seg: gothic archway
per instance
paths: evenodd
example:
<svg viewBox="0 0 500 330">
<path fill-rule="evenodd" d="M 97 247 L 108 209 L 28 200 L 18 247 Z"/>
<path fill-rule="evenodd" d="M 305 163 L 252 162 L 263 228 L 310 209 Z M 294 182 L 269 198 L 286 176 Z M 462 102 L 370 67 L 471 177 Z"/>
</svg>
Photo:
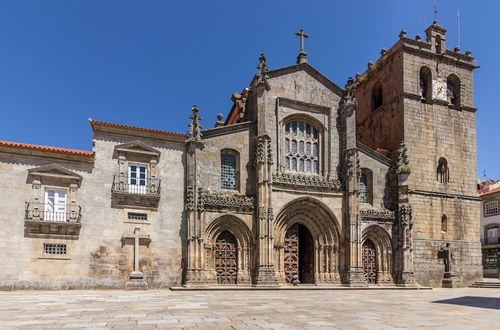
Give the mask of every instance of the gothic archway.
<svg viewBox="0 0 500 330">
<path fill-rule="evenodd" d="M 237 255 L 238 255 L 237 248 L 237 242 L 234 236 L 228 231 L 224 231 L 218 235 L 215 245 L 215 267 L 217 278 L 217 284 L 237 284 L 237 274 L 238 270 Z"/>
<path fill-rule="evenodd" d="M 277 272 L 278 283 L 284 284 L 290 281 L 291 272 L 296 271 L 302 283 L 330 284 L 335 283 L 340 283 L 340 278 L 338 270 L 339 258 L 338 250 L 339 242 L 339 225 L 335 217 L 328 207 L 318 200 L 308 197 L 294 200 L 283 207 L 276 217 L 274 229 L 275 244 L 274 249 L 274 262 Z M 301 250 L 300 245 L 302 239 L 305 248 Z M 297 248 L 293 248 L 293 244 L 297 244 Z"/>
<path fill-rule="evenodd" d="M 252 259 L 253 237 L 251 232 L 245 221 L 234 215 L 227 215 L 218 218 L 209 223 L 205 231 L 206 235 L 206 240 L 204 245 L 205 251 L 205 275 L 208 284 L 228 284 L 247 285 L 251 284 L 251 271 Z M 236 274 L 232 273 L 236 270 Z"/>
<path fill-rule="evenodd" d="M 392 271 L 392 241 L 390 235 L 385 229 L 378 225 L 370 225 L 362 231 L 362 255 L 363 267 L 368 284 L 376 284 L 380 285 L 389 284 L 393 284 Z"/>
</svg>

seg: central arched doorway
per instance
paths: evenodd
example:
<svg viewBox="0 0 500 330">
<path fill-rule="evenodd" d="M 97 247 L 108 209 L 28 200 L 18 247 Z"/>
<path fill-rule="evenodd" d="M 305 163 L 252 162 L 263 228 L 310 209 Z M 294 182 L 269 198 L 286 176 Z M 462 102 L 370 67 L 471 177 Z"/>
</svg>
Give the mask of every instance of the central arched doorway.
<svg viewBox="0 0 500 330">
<path fill-rule="evenodd" d="M 378 265 L 377 264 L 377 256 L 375 244 L 370 239 L 366 239 L 362 246 L 362 261 L 365 278 L 368 284 L 376 284 L 377 282 Z"/>
<path fill-rule="evenodd" d="M 237 254 L 238 256 L 237 246 L 237 242 L 233 234 L 228 231 L 224 231 L 220 233 L 216 240 L 215 249 L 215 267 L 217 278 L 218 284 L 236 284 L 238 269 Z"/>
<path fill-rule="evenodd" d="M 314 283 L 314 243 L 310 232 L 307 227 L 301 224 L 295 223 L 286 230 L 284 242 L 284 269 L 287 283 L 290 283 L 293 275 L 298 275 L 298 278 L 301 283 Z"/>
</svg>

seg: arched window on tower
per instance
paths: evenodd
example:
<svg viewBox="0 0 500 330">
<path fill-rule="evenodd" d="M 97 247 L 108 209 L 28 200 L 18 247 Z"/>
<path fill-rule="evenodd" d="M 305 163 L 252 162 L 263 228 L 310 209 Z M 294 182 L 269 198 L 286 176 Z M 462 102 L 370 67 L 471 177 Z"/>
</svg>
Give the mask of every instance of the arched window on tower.
<svg viewBox="0 0 500 330">
<path fill-rule="evenodd" d="M 319 132 L 318 128 L 308 122 L 300 120 L 292 120 L 287 122 L 286 123 L 284 129 L 284 164 L 285 170 L 315 174 L 320 174 L 319 151 Z"/>
<path fill-rule="evenodd" d="M 377 109 L 383 104 L 383 101 L 382 84 L 379 82 L 375 84 L 372 90 L 372 111 L 376 110 Z"/>
<path fill-rule="evenodd" d="M 438 182 L 443 183 L 447 183 L 450 181 L 449 178 L 449 170 L 448 166 L 447 161 L 445 158 L 441 157 L 438 162 L 437 173 L 437 178 Z"/>
<path fill-rule="evenodd" d="M 423 67 L 420 69 L 419 80 L 419 88 L 422 102 L 430 102 L 432 99 L 432 75 L 430 69 L 427 67 Z"/>
<path fill-rule="evenodd" d="M 442 50 L 442 44 L 441 37 L 440 35 L 436 35 L 435 40 L 435 45 L 436 53 L 441 54 Z"/>
<path fill-rule="evenodd" d="M 447 78 L 447 100 L 449 104 L 449 106 L 454 108 L 457 109 L 460 107 L 460 80 L 456 75 L 452 74 Z"/>
<path fill-rule="evenodd" d="M 448 226 L 448 220 L 446 215 L 442 215 L 441 220 L 441 231 L 443 232 L 447 232 Z"/>
<path fill-rule="evenodd" d="M 239 190 L 239 170 L 238 172 L 239 164 L 239 154 L 237 151 L 229 149 L 225 149 L 221 151 L 221 189 Z"/>
</svg>

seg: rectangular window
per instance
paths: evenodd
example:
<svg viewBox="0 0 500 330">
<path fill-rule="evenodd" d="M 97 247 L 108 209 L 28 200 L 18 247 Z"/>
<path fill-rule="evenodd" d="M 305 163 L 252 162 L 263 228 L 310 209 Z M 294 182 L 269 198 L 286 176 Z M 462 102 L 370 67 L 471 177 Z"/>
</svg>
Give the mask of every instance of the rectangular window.
<svg viewBox="0 0 500 330">
<path fill-rule="evenodd" d="M 236 156 L 231 154 L 221 154 L 221 188 L 226 189 L 237 190 L 236 169 Z"/>
<path fill-rule="evenodd" d="M 147 167 L 139 165 L 129 165 L 129 192 L 137 194 L 144 194 L 148 191 L 146 189 L 147 181 Z"/>
<path fill-rule="evenodd" d="M 44 246 L 44 254 L 53 255 L 66 255 L 67 253 L 67 245 L 65 244 L 53 244 L 45 243 Z"/>
<path fill-rule="evenodd" d="M 49 221 L 66 221 L 67 219 L 66 207 L 67 201 L 67 195 L 66 191 L 62 190 L 50 189 L 46 189 L 45 194 L 45 201 L 44 220 Z"/>
<path fill-rule="evenodd" d="M 141 213 L 128 213 L 128 220 L 142 220 L 146 221 L 147 219 L 147 214 Z"/>
<path fill-rule="evenodd" d="M 498 214 L 498 201 L 490 201 L 485 203 L 485 215 L 487 216 L 494 215 Z"/>
<path fill-rule="evenodd" d="M 367 203 L 367 175 L 366 173 L 362 173 L 359 179 L 359 199 L 360 203 Z"/>
</svg>

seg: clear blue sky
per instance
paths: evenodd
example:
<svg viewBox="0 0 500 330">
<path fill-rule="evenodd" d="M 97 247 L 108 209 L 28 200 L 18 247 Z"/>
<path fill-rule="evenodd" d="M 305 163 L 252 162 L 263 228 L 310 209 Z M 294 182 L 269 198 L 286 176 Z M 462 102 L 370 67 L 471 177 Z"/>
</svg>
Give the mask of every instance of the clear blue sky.
<svg viewBox="0 0 500 330">
<path fill-rule="evenodd" d="M 433 6 L 437 4 L 439 24 L 448 29 L 447 44 L 451 49 L 457 43 L 456 10 L 460 9 L 462 27 L 461 50 L 471 49 L 481 68 L 475 71 L 475 106 L 479 108 L 477 114 L 478 142 L 478 174 L 486 170 L 489 177 L 500 179 L 499 108 L 495 98 L 499 96 L 500 51 L 498 18 L 500 11 L 500 2 L 495 1 L 270 1 L 171 1 L 11 0 L 0 0 L 0 140 L 91 150 L 91 131 L 87 118 L 185 133 L 188 115 L 193 104 L 199 105 L 205 128 L 212 127 L 219 112 L 226 115 L 231 105 L 230 94 L 247 86 L 255 72 L 259 54 L 265 52 L 271 69 L 294 64 L 299 42 L 293 34 L 302 26 L 311 37 L 306 43 L 310 63 L 337 84 L 343 86 L 348 76 L 365 70 L 367 62 L 377 60 L 381 48 L 388 48 L 397 40 L 400 29 L 404 28 L 410 37 L 421 33 L 433 21 Z"/>
</svg>

